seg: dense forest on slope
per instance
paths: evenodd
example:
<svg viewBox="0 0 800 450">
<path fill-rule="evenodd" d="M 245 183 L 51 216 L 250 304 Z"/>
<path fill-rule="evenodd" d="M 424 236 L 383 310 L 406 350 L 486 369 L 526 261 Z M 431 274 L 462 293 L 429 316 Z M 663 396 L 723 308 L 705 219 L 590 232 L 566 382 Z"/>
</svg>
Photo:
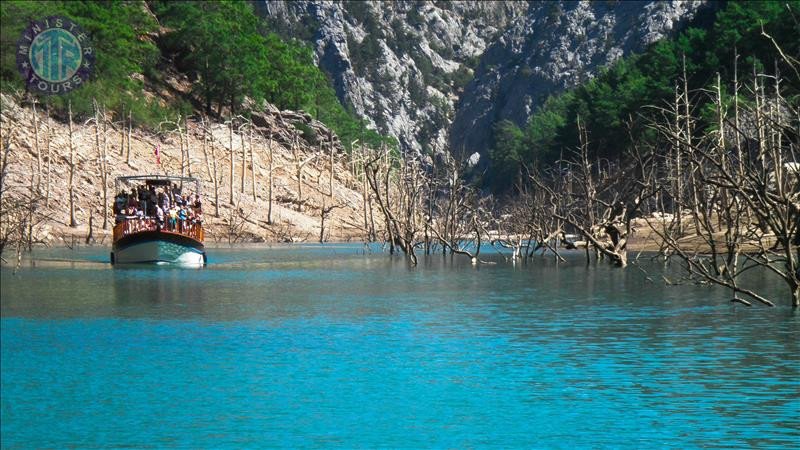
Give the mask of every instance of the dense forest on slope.
<svg viewBox="0 0 800 450">
<path fill-rule="evenodd" d="M 8 1 L 0 3 L 2 19 L 0 77 L 3 93 L 24 89 L 15 61 L 16 44 L 23 30 L 31 21 L 58 15 L 74 20 L 90 34 L 98 56 L 90 83 L 67 95 L 42 99 L 54 114 L 64 114 L 69 102 L 78 117 L 91 115 L 93 98 L 120 117 L 130 112 L 135 124 L 153 128 L 167 118 L 197 110 L 224 115 L 231 112 L 240 114 L 263 107 L 264 100 L 282 109 L 305 110 L 333 129 L 346 144 L 356 139 L 375 146 L 388 141 L 373 131 L 339 102 L 326 75 L 314 65 L 311 50 L 299 41 L 282 39 L 272 32 L 265 22 L 256 17 L 250 3 L 233 1 L 209 2 L 135 2 Z M 189 79 L 192 95 L 154 96 L 152 92 L 162 92 L 175 68 Z"/>
<path fill-rule="evenodd" d="M 704 97 L 702 93 L 711 89 L 719 72 L 723 85 L 723 96 L 730 104 L 735 75 L 740 86 L 747 85 L 756 72 L 787 73 L 791 70 L 782 60 L 775 45 L 762 31 L 773 38 L 787 56 L 797 59 L 800 54 L 800 1 L 728 2 L 717 14 L 712 26 L 707 29 L 689 28 L 673 39 L 659 41 L 643 53 L 625 58 L 602 70 L 598 76 L 577 88 L 549 98 L 532 116 L 525 127 L 520 128 L 508 120 L 494 123 L 494 143 L 491 153 L 491 167 L 484 179 L 486 186 L 498 192 L 511 190 L 528 167 L 551 165 L 563 155 L 579 146 L 578 119 L 585 125 L 591 158 L 619 159 L 627 147 L 648 142 L 654 135 L 648 125 L 658 113 L 658 109 L 674 102 L 676 85 L 686 72 L 688 90 L 694 91 L 701 117 L 712 117 L 711 96 Z M 714 120 L 707 120 L 696 129 L 699 135 L 714 126 Z M 791 101 L 796 101 L 800 86 L 787 86 Z"/>
</svg>

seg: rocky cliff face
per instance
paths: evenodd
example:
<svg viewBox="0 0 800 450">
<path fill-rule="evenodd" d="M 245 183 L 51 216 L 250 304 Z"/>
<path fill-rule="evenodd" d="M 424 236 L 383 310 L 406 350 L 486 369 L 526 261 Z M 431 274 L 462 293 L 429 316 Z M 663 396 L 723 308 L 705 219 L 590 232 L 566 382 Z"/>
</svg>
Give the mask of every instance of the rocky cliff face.
<svg viewBox="0 0 800 450">
<path fill-rule="evenodd" d="M 509 119 L 522 126 L 536 106 L 549 94 L 570 87 L 591 76 L 596 69 L 630 52 L 639 50 L 679 28 L 695 15 L 705 1 L 599 1 L 595 2 L 439 1 L 302 1 L 260 0 L 256 9 L 283 34 L 312 42 L 318 63 L 331 77 L 339 97 L 380 131 L 397 138 L 403 150 L 421 152 L 452 149 L 460 154 L 485 153 L 491 142 L 491 125 L 498 120 Z"/>
<path fill-rule="evenodd" d="M 612 63 L 623 55 L 642 50 L 647 46 L 681 27 L 693 17 L 704 3 L 699 1 L 687 2 L 606 1 L 582 2 L 545 2 L 531 9 L 527 15 L 514 22 L 485 52 L 473 80 L 461 95 L 450 130 L 450 142 L 453 149 L 463 149 L 467 155 L 476 152 L 484 153 L 491 144 L 491 125 L 500 120 L 506 119 L 523 126 L 536 107 L 551 94 L 574 86 L 591 77 L 598 68 Z"/>
</svg>

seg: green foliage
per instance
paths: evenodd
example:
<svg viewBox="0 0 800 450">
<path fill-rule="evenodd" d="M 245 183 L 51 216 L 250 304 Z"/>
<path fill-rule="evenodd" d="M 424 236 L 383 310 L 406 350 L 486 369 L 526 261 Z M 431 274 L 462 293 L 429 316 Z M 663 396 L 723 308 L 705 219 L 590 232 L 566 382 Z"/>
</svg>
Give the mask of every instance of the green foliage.
<svg viewBox="0 0 800 450">
<path fill-rule="evenodd" d="M 462 64 L 457 70 L 451 73 L 448 77 L 451 85 L 456 92 L 460 91 L 464 89 L 468 83 L 472 80 L 474 76 L 474 72 L 466 66 Z"/>
<path fill-rule="evenodd" d="M 415 28 L 419 29 L 425 24 L 425 20 L 423 16 L 419 12 L 418 7 L 412 6 L 406 16 L 407 23 L 411 26 Z"/>
<path fill-rule="evenodd" d="M 350 59 L 356 73 L 360 76 L 367 76 L 376 66 L 378 61 L 383 55 L 381 47 L 378 40 L 373 38 L 371 35 L 366 35 L 360 43 L 358 42 L 348 34 L 348 48 L 350 51 Z"/>
<path fill-rule="evenodd" d="M 140 1 L 122 2 L 12 1 L 0 2 L 0 46 L 0 80 L 4 93 L 24 89 L 23 81 L 16 68 L 15 53 L 17 42 L 26 26 L 32 21 L 55 15 L 60 15 L 75 21 L 89 34 L 96 52 L 96 60 L 92 77 L 84 86 L 64 96 L 42 97 L 43 101 L 53 113 L 63 117 L 70 101 L 77 120 L 92 114 L 92 98 L 96 99 L 112 111 L 121 112 L 124 103 L 126 110 L 132 110 L 136 124 L 154 126 L 167 114 L 172 114 L 182 106 L 176 105 L 172 108 L 165 108 L 141 96 L 143 84 L 141 75 L 153 73 L 159 57 L 159 51 L 147 34 L 157 30 L 157 24 L 150 15 L 145 13 L 145 3 Z"/>
<path fill-rule="evenodd" d="M 455 54 L 453 49 L 446 45 L 442 45 L 438 44 L 435 40 L 431 40 L 429 44 L 431 49 L 436 53 L 443 58 L 447 60 L 451 60 L 455 58 Z"/>
<path fill-rule="evenodd" d="M 413 103 L 417 105 L 423 105 L 427 102 L 428 98 L 427 92 L 425 86 L 416 79 L 417 78 L 412 77 L 409 81 L 408 88 L 410 98 Z"/>
<path fill-rule="evenodd" d="M 719 71 L 723 82 L 723 95 L 730 99 L 734 68 L 734 51 L 738 52 L 738 74 L 740 83 L 747 83 L 754 69 L 772 68 L 777 62 L 780 73 L 794 73 L 782 61 L 772 42 L 762 35 L 762 28 L 775 39 L 787 55 L 800 55 L 800 26 L 794 18 L 800 15 L 800 1 L 795 0 L 788 2 L 770 1 L 748 2 L 729 2 L 717 12 L 715 20 L 709 29 L 688 28 L 673 39 L 658 41 L 640 55 L 631 55 L 600 71 L 595 78 L 574 89 L 548 100 L 535 111 L 522 131 L 507 122 L 500 122 L 494 128 L 494 142 L 490 155 L 493 171 L 498 173 L 488 178 L 489 186 L 499 191 L 509 187 L 508 176 L 517 172 L 521 164 L 551 165 L 564 151 L 576 148 L 578 144 L 576 123 L 579 118 L 586 125 L 590 142 L 589 149 L 593 157 L 621 158 L 626 148 L 636 141 L 640 142 L 650 134 L 646 126 L 649 114 L 655 114 L 654 109 L 645 106 L 664 107 L 674 102 L 675 88 L 682 76 L 685 59 L 689 90 L 710 89 Z M 698 124 L 698 133 L 716 127 L 708 96 L 695 96 L 701 116 L 707 119 Z M 788 88 L 789 95 L 800 95 L 799 80 L 786 79 L 785 83 L 795 83 Z M 550 10 L 556 15 L 555 5 Z"/>
<path fill-rule="evenodd" d="M 321 26 L 319 21 L 316 16 L 310 14 L 306 14 L 301 17 L 299 22 L 292 23 L 287 21 L 281 16 L 272 16 L 265 18 L 260 27 L 263 30 L 270 30 L 263 33 L 266 34 L 273 32 L 284 38 L 289 40 L 293 39 L 298 41 L 313 42 Z"/>
<path fill-rule="evenodd" d="M 547 12 L 547 19 L 546 17 L 547 23 L 552 24 L 559 20 L 564 14 L 564 12 L 559 2 L 550 2 Z"/>
<path fill-rule="evenodd" d="M 559 140 L 563 138 L 560 134 L 567 124 L 567 110 L 575 100 L 573 91 L 565 94 L 548 98 L 536 113 L 532 116 L 525 129 L 524 146 L 526 150 L 524 160 L 528 165 L 540 161 L 555 161 L 560 155 L 558 144 Z"/>
<path fill-rule="evenodd" d="M 301 132 L 301 137 L 310 145 L 314 146 L 319 142 L 317 134 L 315 130 L 309 126 L 304 123 L 297 123 L 293 125 Z"/>
<path fill-rule="evenodd" d="M 394 37 L 388 43 L 394 51 L 401 55 L 408 54 L 412 52 L 419 44 L 419 37 L 407 28 L 400 19 L 396 18 L 391 23 L 392 30 Z"/>
<path fill-rule="evenodd" d="M 1 23 L 0 83 L 4 93 L 24 88 L 16 68 L 15 49 L 24 27 L 31 21 L 54 15 L 63 15 L 80 24 L 90 35 L 96 51 L 96 65 L 90 81 L 68 95 L 42 98 L 56 116 L 65 117 L 69 102 L 77 121 L 92 114 L 92 98 L 112 111 L 130 113 L 135 125 L 154 128 L 165 119 L 192 113 L 191 100 L 199 99 L 208 111 L 215 107 L 219 113 L 223 106 L 238 110 L 246 97 L 259 104 L 265 99 L 281 108 L 309 111 L 336 132 L 346 144 L 357 138 L 375 147 L 392 141 L 367 128 L 364 122 L 342 106 L 325 74 L 314 65 L 312 50 L 298 41 L 283 39 L 269 30 L 270 24 L 257 18 L 250 3 L 237 1 L 179 2 L 155 1 L 147 3 L 143 1 L 84 2 L 74 1 L 0 1 Z M 192 81 L 192 97 L 166 101 L 144 95 L 145 83 L 158 89 L 164 82 L 159 64 L 168 59 L 173 60 L 179 70 L 185 71 Z M 301 27 L 309 34 L 318 27 L 312 20 Z M 159 29 L 159 23 L 169 31 L 159 36 L 157 47 L 153 37 Z M 308 140 L 316 138 L 306 133 Z"/>
<path fill-rule="evenodd" d="M 438 90 L 443 92 L 447 92 L 450 81 L 447 74 L 442 69 L 435 67 L 427 55 L 426 55 L 418 48 L 414 48 L 410 55 L 414 61 L 416 66 L 420 71 L 425 85 L 433 87 Z"/>
<path fill-rule="evenodd" d="M 481 56 L 480 54 L 476 54 L 474 55 L 469 57 L 464 61 L 464 65 L 469 68 L 473 70 L 475 70 L 478 66 L 480 62 Z"/>
<path fill-rule="evenodd" d="M 349 15 L 359 22 L 365 31 L 365 35 L 361 42 L 356 41 L 355 38 L 348 33 L 347 37 L 348 41 L 348 49 L 350 52 L 350 59 L 356 73 L 360 76 L 366 77 L 376 75 L 376 62 L 382 57 L 383 53 L 379 41 L 385 37 L 380 24 L 370 4 L 361 0 L 343 1 L 343 6 Z"/>
<path fill-rule="evenodd" d="M 528 158 L 523 131 L 512 122 L 504 120 L 495 124 L 493 131 L 495 145 L 490 151 L 490 158 L 494 165 L 486 180 L 489 184 L 499 191 L 505 191 L 512 187 L 513 183 L 517 181 L 525 163 Z"/>
<path fill-rule="evenodd" d="M 265 76 L 274 66 L 282 64 L 281 58 L 284 52 L 271 55 L 265 38 L 259 33 L 257 20 L 250 5 L 242 2 L 221 1 L 217 2 L 166 2 L 154 4 L 155 12 L 163 24 L 173 30 L 164 37 L 165 49 L 178 55 L 178 63 L 190 71 L 196 80 L 193 84 L 193 93 L 202 99 L 208 114 L 214 104 L 220 110 L 223 104 L 235 109 L 246 96 L 253 98 L 265 97 L 278 89 L 278 82 Z M 279 61 L 267 62 L 270 56 L 277 56 Z"/>
</svg>

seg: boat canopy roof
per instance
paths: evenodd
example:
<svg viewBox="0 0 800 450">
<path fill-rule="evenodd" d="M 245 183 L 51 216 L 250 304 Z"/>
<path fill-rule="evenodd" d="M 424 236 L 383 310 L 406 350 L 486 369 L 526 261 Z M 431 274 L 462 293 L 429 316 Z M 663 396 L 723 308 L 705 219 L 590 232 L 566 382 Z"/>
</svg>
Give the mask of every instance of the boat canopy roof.
<svg viewBox="0 0 800 450">
<path fill-rule="evenodd" d="M 197 193 L 200 189 L 200 183 L 199 179 L 192 177 L 174 176 L 153 174 L 151 175 L 138 175 L 117 177 L 115 181 L 116 190 L 119 191 L 121 186 L 137 185 L 158 186 L 168 186 L 175 184 L 182 186 L 185 184 L 193 183 Z"/>
</svg>

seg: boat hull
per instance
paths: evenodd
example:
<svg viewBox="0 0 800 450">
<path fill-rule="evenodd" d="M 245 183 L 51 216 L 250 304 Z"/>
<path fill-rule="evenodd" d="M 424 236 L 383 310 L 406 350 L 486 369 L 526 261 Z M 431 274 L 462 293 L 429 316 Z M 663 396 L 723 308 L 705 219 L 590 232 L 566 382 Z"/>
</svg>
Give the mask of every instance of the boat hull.
<svg viewBox="0 0 800 450">
<path fill-rule="evenodd" d="M 173 233 L 149 231 L 126 236 L 113 245 L 111 257 L 111 263 L 116 264 L 153 263 L 167 263 L 185 266 L 193 266 L 200 267 L 206 265 L 206 255 L 202 243 L 188 237 Z"/>
</svg>

